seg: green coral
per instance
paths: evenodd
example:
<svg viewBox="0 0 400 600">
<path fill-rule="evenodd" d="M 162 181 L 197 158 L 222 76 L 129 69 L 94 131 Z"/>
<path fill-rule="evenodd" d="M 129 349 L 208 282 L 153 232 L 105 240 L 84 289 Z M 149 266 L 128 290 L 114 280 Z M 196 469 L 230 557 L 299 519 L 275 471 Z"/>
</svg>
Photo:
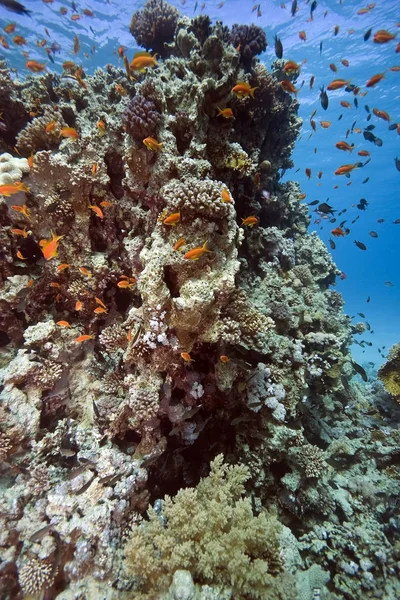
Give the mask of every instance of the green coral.
<svg viewBox="0 0 400 600">
<path fill-rule="evenodd" d="M 174 572 L 178 569 L 190 570 L 195 583 L 221 585 L 232 590 L 232 596 L 235 600 L 246 599 L 288 600 L 287 577 L 282 571 L 279 540 L 280 526 L 275 518 L 264 512 L 254 517 L 250 500 L 243 497 L 245 481 L 249 478 L 249 469 L 243 465 L 229 466 L 223 463 L 223 456 L 219 455 L 211 464 L 211 471 L 208 477 L 201 480 L 197 487 L 180 490 L 174 498 L 166 496 L 163 502 L 161 517 L 152 508 L 149 512 L 149 521 L 136 525 L 126 547 L 126 571 L 137 579 L 141 599 L 158 597 L 171 583 Z"/>
</svg>

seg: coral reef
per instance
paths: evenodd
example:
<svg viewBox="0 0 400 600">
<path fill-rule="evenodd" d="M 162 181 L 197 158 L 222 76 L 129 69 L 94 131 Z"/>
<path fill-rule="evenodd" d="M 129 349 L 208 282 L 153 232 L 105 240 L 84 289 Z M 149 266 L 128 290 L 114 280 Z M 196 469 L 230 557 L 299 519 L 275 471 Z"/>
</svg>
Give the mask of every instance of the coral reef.
<svg viewBox="0 0 400 600">
<path fill-rule="evenodd" d="M 386 361 L 378 371 L 378 376 L 384 384 L 386 391 L 395 397 L 400 401 L 400 343 L 394 345 L 389 351 L 388 356 Z"/>
<path fill-rule="evenodd" d="M 380 588 L 389 600 L 399 598 L 398 494 L 398 406 L 375 380 L 353 383 L 354 366 L 349 350 L 354 332 L 334 284 L 339 272 L 322 240 L 307 231 L 310 219 L 296 182 L 281 183 L 281 171 L 291 166 L 291 153 L 301 125 L 297 102 L 279 86 L 279 64 L 272 73 L 255 56 L 265 49 L 265 36 L 260 28 L 236 26 L 231 30 L 203 14 L 190 20 L 164 1 L 150 0 L 132 19 L 131 30 L 139 44 L 163 55 L 158 65 L 131 79 L 127 71 L 109 65 L 91 75 L 64 77 L 50 72 L 18 80 L 0 63 L 0 146 L 11 183 L 22 179 L 23 188 L 0 198 L 0 446 L 2 486 L 0 492 L 0 596 L 6 600 L 19 600 L 26 594 L 46 595 L 49 599 L 100 598 L 128 600 L 133 597 L 308 599 L 319 589 L 324 600 L 370 598 Z M 397 354 L 395 349 L 379 375 L 394 385 Z M 255 94 L 238 97 L 232 91 L 239 81 L 255 88 Z M 234 118 L 224 119 L 217 109 L 231 108 Z M 154 548 L 162 548 L 167 558 L 162 560 Z"/>
</svg>

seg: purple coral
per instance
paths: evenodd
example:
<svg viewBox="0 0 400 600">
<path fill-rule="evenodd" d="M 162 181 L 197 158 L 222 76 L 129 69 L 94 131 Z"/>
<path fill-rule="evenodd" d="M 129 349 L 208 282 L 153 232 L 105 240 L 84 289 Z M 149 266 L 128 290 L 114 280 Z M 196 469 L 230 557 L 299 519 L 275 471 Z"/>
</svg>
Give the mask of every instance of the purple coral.
<svg viewBox="0 0 400 600">
<path fill-rule="evenodd" d="M 152 100 L 146 100 L 143 96 L 139 95 L 133 98 L 128 104 L 123 116 L 123 121 L 127 133 L 134 139 L 142 140 L 147 137 L 155 135 L 161 121 L 161 116 Z"/>
<path fill-rule="evenodd" d="M 158 53 L 162 58 L 169 54 L 164 44 L 172 42 L 179 15 L 179 11 L 173 6 L 162 0 L 147 0 L 142 11 L 137 11 L 133 14 L 130 26 L 130 31 L 140 46 Z"/>
<path fill-rule="evenodd" d="M 230 36 L 230 41 L 235 48 L 240 47 L 240 54 L 242 63 L 246 68 L 250 67 L 253 57 L 262 53 L 267 48 L 267 42 L 266 35 L 262 28 L 254 24 L 249 25 L 251 26 L 234 24 Z"/>
</svg>

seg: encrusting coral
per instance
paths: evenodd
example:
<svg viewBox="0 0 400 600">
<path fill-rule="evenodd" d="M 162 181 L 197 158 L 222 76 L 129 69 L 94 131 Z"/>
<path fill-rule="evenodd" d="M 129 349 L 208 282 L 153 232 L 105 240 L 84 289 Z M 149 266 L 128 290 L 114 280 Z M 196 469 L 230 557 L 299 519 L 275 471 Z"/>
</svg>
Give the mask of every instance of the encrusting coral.
<svg viewBox="0 0 400 600">
<path fill-rule="evenodd" d="M 378 371 L 378 376 L 384 384 L 386 391 L 400 401 L 400 342 L 391 347 L 386 361 Z"/>
<path fill-rule="evenodd" d="M 330 288 L 340 273 L 318 235 L 306 232 L 310 219 L 298 183 L 280 181 L 281 170 L 292 166 L 291 153 L 301 126 L 297 100 L 283 91 L 276 76 L 255 57 L 265 49 L 265 34 L 258 26 L 228 28 L 204 15 L 189 19 L 163 1 L 151 0 L 132 17 L 131 30 L 139 43 L 163 56 L 144 72 L 108 66 L 89 77 L 80 68 L 72 78 L 49 72 L 19 81 L 0 63 L 0 140 L 14 188 L 0 199 L 0 331 L 1 355 L 0 470 L 7 482 L 0 492 L 0 596 L 6 600 L 21 600 L 31 571 L 38 591 L 65 600 L 76 598 L 128 599 L 154 593 L 153 572 L 166 599 L 177 600 L 181 585 L 192 586 L 194 597 L 304 599 L 316 582 L 328 600 L 353 597 L 357 583 L 366 598 L 372 598 L 371 553 L 361 535 L 356 539 L 360 567 L 356 574 L 341 555 L 351 554 L 345 522 L 352 518 L 367 531 L 375 552 L 380 544 L 388 555 L 397 526 L 388 505 L 398 494 L 395 465 L 390 463 L 396 440 L 390 415 L 380 417 L 355 384 L 349 383 L 354 367 L 349 352 L 353 332 L 340 295 Z M 359 495 L 368 495 L 362 461 L 371 462 L 372 476 L 388 492 L 365 516 Z M 375 569 L 376 585 L 397 588 L 394 558 Z M 169 556 L 164 564 L 152 545 L 155 531 Z M 231 466 L 214 460 L 211 477 L 202 480 L 211 461 L 222 452 Z M 243 81 L 255 92 L 241 95 L 232 90 Z M 130 576 L 121 568 L 125 548 L 130 554 Z M 345 469 L 358 484 L 350 488 L 342 477 Z M 149 522 L 142 520 L 150 501 L 154 505 Z M 324 529 L 328 528 L 336 543 L 324 543 Z M 242 496 L 245 485 L 252 502 Z"/>
</svg>

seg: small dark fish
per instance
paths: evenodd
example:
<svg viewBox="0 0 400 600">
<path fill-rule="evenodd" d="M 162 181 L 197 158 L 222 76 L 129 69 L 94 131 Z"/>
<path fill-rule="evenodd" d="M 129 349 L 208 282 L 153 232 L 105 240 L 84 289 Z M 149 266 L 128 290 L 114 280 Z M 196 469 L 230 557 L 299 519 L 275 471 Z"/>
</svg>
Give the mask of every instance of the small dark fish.
<svg viewBox="0 0 400 600">
<path fill-rule="evenodd" d="M 388 287 L 392 287 L 395 285 L 389 281 L 385 282 L 384 285 L 386 285 Z"/>
<path fill-rule="evenodd" d="M 353 133 L 354 128 L 356 124 L 356 120 L 355 120 L 352 125 L 351 128 L 351 132 Z"/>
<path fill-rule="evenodd" d="M 356 223 L 356 222 L 359 218 L 359 214 L 355 219 L 351 221 L 352 224 Z"/>
<path fill-rule="evenodd" d="M 372 124 L 370 125 L 367 127 L 366 126 L 366 131 L 372 131 L 374 130 L 376 126 Z"/>
<path fill-rule="evenodd" d="M 328 220 L 330 221 L 328 222 L 332 223 L 336 223 L 337 219 L 335 218 L 333 218 Z"/>
<path fill-rule="evenodd" d="M 317 7 L 317 0 L 313 0 L 313 1 L 310 8 L 310 15 L 311 21 L 313 18 L 313 13 Z"/>
<path fill-rule="evenodd" d="M 344 114 L 340 114 L 338 118 L 338 122 L 339 121 L 342 119 L 343 115 Z"/>
<path fill-rule="evenodd" d="M 397 218 L 394 222 L 393 220 L 393 224 L 400 224 L 400 218 L 398 220 Z"/>
<path fill-rule="evenodd" d="M 96 477 L 96 475 L 92 475 L 94 476 L 81 488 L 76 492 L 76 495 L 80 495 L 82 494 L 89 489 L 90 485 L 92 484 Z"/>
<path fill-rule="evenodd" d="M 334 241 L 330 238 L 329 239 L 330 248 L 333 250 L 337 249 L 336 248 L 336 245 Z"/>
<path fill-rule="evenodd" d="M 27 10 L 24 6 L 15 0 L 0 0 L 0 5 L 4 6 L 8 11 L 14 12 L 18 14 L 25 14 L 29 16 L 30 16 L 31 12 L 32 11 Z"/>
<path fill-rule="evenodd" d="M 369 234 L 370 236 L 374 238 L 378 238 L 378 234 L 374 231 L 370 231 Z"/>
<path fill-rule="evenodd" d="M 198 6 L 198 2 L 196 1 L 193 13 L 193 15 L 196 11 Z"/>
<path fill-rule="evenodd" d="M 75 469 L 68 474 L 68 479 L 71 480 L 82 473 L 87 469 L 88 465 L 81 465 L 81 466 Z"/>
<path fill-rule="evenodd" d="M 296 13 L 297 9 L 297 0 L 292 0 L 291 11 L 291 16 L 294 17 Z"/>
<path fill-rule="evenodd" d="M 47 525 L 36 532 L 29 538 L 31 542 L 36 542 L 41 541 L 46 534 L 53 530 L 54 526 L 52 525 Z"/>
<path fill-rule="evenodd" d="M 363 197 L 357 205 L 356 205 L 359 210 L 366 210 L 367 205 L 368 207 L 368 203 Z"/>
<path fill-rule="evenodd" d="M 367 248 L 365 244 L 359 241 L 354 241 L 354 242 L 358 248 L 364 251 L 368 249 Z"/>
<path fill-rule="evenodd" d="M 314 206 L 319 203 L 319 200 L 315 200 L 309 203 L 307 204 L 310 206 Z"/>
<path fill-rule="evenodd" d="M 340 228 L 344 228 L 343 227 L 346 222 L 346 220 L 342 221 L 339 225 Z"/>
<path fill-rule="evenodd" d="M 362 379 L 366 382 L 368 381 L 368 378 L 366 372 L 363 367 L 362 367 L 357 363 L 353 361 L 352 360 L 352 365 L 356 372 L 361 375 Z"/>
<path fill-rule="evenodd" d="M 282 59 L 283 55 L 283 46 L 281 41 L 276 34 L 274 38 L 275 42 L 275 53 L 278 59 Z"/>
<path fill-rule="evenodd" d="M 370 326 L 369 322 L 366 321 L 365 324 L 367 330 L 369 331 L 371 330 L 371 326 Z"/>
<path fill-rule="evenodd" d="M 394 123 L 387 128 L 391 131 L 397 129 L 398 124 L 396 123 Z"/>
<path fill-rule="evenodd" d="M 371 131 L 365 130 L 364 129 L 363 135 L 365 140 L 370 141 L 370 142 L 375 143 L 376 137 Z"/>
<path fill-rule="evenodd" d="M 100 413 L 96 404 L 94 400 L 93 401 L 93 411 L 96 417 L 96 418 L 100 419 L 101 417 Z"/>
<path fill-rule="evenodd" d="M 326 214 L 332 214 L 337 211 L 333 209 L 329 204 L 325 203 L 321 203 L 318 208 L 318 211 L 323 213 Z"/>
<path fill-rule="evenodd" d="M 370 113 L 367 117 L 367 121 L 370 121 L 372 117 L 372 116 Z"/>
<path fill-rule="evenodd" d="M 50 60 L 54 65 L 55 61 L 52 55 L 51 54 L 50 52 L 48 55 L 48 56 Z"/>
<path fill-rule="evenodd" d="M 339 279 L 342 280 L 348 279 L 347 278 L 347 274 L 343 271 L 341 271 L 339 275 Z"/>
<path fill-rule="evenodd" d="M 368 177 L 361 183 L 363 184 L 367 183 L 369 181 L 369 177 Z"/>
<path fill-rule="evenodd" d="M 364 105 L 366 106 L 364 107 L 368 114 L 369 112 L 370 114 L 370 109 L 368 105 Z"/>
<path fill-rule="evenodd" d="M 323 42 L 321 41 L 319 47 L 319 51 L 321 55 L 322 52 Z"/>
<path fill-rule="evenodd" d="M 369 295 L 366 301 L 368 304 L 370 301 L 370 297 Z"/>
<path fill-rule="evenodd" d="M 324 110 L 327 110 L 329 103 L 328 95 L 327 94 L 323 85 L 320 89 L 320 97 L 321 105 Z"/>
<path fill-rule="evenodd" d="M 76 14 L 78 11 L 78 9 L 75 3 L 76 2 L 71 2 L 73 3 L 71 5 L 73 10 Z"/>
<path fill-rule="evenodd" d="M 358 99 L 356 98 L 354 98 L 354 104 L 357 109 L 358 107 Z"/>
<path fill-rule="evenodd" d="M 365 314 L 363 313 L 359 313 L 361 312 L 357 313 L 361 318 L 365 318 Z"/>
<path fill-rule="evenodd" d="M 96 36 L 97 35 L 95 31 L 93 29 L 91 25 L 89 25 L 89 27 L 93 35 Z"/>
<path fill-rule="evenodd" d="M 364 35 L 364 41 L 368 41 L 368 40 L 370 37 L 372 32 L 372 28 L 370 28 Z"/>
<path fill-rule="evenodd" d="M 386 220 L 382 218 L 381 218 L 377 220 L 377 223 L 382 223 Z"/>
<path fill-rule="evenodd" d="M 397 156 L 394 160 L 395 160 L 395 165 L 397 170 L 400 171 L 400 160 Z"/>
</svg>

